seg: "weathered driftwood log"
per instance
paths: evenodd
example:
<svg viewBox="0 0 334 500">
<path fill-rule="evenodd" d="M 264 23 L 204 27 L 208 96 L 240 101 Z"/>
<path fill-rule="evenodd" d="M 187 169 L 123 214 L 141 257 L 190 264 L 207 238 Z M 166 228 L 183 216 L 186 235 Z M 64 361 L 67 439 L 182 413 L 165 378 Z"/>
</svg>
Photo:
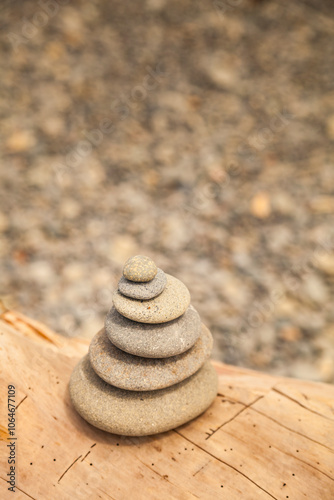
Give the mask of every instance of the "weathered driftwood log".
<svg viewBox="0 0 334 500">
<path fill-rule="evenodd" d="M 230 500 L 291 499 L 329 500 L 334 498 L 334 388 L 329 385 L 282 378 L 215 363 L 220 378 L 219 393 L 212 407 L 197 419 L 173 431 L 148 438 L 129 438 L 113 435 L 97 430 L 81 419 L 73 409 L 69 398 L 68 383 L 71 372 L 80 357 L 87 352 L 88 341 L 81 339 L 69 339 L 56 334 L 47 327 L 16 312 L 6 310 L 0 317 L 1 420 L 0 433 L 0 499 L 86 499 L 213 499 L 220 498 Z M 8 491 L 9 454 L 7 392 L 9 384 L 15 386 L 16 494 Z"/>
</svg>

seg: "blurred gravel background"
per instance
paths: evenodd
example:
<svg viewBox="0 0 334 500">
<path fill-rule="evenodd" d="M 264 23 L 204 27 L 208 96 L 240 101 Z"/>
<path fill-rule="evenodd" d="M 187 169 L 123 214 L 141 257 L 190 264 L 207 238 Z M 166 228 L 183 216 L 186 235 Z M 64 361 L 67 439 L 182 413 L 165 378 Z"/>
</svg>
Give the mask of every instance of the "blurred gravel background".
<svg viewBox="0 0 334 500">
<path fill-rule="evenodd" d="M 4 1 L 0 9 L 0 68 L 1 165 L 0 170 L 0 296 L 3 306 L 15 308 L 40 320 L 64 335 L 91 337 L 101 327 L 125 259 L 137 253 L 150 255 L 164 270 L 180 278 L 190 289 L 193 303 L 215 336 L 215 359 L 279 374 L 334 382 L 334 226 L 334 149 L 334 5 L 331 0 L 273 1 L 229 0 L 213 1 L 175 0 L 119 1 L 56 0 L 13 2 Z"/>
</svg>

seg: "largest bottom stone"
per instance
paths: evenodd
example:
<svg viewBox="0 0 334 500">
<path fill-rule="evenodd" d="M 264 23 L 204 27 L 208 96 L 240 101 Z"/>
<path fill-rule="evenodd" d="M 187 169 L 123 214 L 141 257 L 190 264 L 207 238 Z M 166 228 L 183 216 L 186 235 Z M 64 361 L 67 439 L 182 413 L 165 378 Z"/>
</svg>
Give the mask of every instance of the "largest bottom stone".
<svg viewBox="0 0 334 500">
<path fill-rule="evenodd" d="M 117 388 L 108 384 L 98 377 L 90 365 L 89 359 L 86 355 L 74 369 L 70 382 L 70 393 L 73 404 L 80 415 L 91 424 L 103 430 L 116 434 L 131 436 L 141 436 L 154 434 L 167 431 L 185 423 L 201 414 L 211 405 L 217 393 L 217 374 L 210 363 L 206 362 L 200 370 L 187 379 L 173 386 L 163 389 L 152 391 L 129 391 Z"/>
</svg>

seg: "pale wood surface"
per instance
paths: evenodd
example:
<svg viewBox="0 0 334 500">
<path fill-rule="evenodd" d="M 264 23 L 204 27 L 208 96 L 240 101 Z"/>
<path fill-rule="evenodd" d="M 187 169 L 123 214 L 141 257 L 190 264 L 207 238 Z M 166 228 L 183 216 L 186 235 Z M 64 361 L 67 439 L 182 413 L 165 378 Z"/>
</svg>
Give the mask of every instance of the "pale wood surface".
<svg viewBox="0 0 334 500">
<path fill-rule="evenodd" d="M 129 438 L 116 436 L 97 430 L 80 418 L 72 408 L 68 392 L 68 383 L 71 372 L 78 359 L 87 352 L 88 340 L 68 339 L 56 334 L 44 325 L 13 311 L 5 311 L 0 317 L 0 378 L 1 382 L 0 459 L 0 499 L 74 499 L 224 499 L 228 500 L 299 499 L 325 500 L 334 499 L 334 386 L 270 376 L 244 369 L 215 363 L 219 376 L 219 393 L 212 407 L 199 418 L 173 431 L 148 438 Z M 7 384 L 16 385 L 16 414 L 18 445 L 18 474 L 16 495 L 7 491 L 6 475 L 9 467 L 7 463 Z"/>
</svg>

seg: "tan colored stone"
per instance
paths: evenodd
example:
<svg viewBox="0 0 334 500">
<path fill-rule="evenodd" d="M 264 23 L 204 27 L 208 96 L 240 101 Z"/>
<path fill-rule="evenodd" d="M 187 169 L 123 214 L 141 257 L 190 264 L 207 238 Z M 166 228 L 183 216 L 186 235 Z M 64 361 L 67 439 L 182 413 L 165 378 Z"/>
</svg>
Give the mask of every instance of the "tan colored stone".
<svg viewBox="0 0 334 500">
<path fill-rule="evenodd" d="M 125 278 L 131 281 L 138 282 L 147 282 L 152 280 L 156 276 L 158 268 L 157 267 L 153 260 L 146 256 L 140 255 L 132 257 L 125 263 L 123 270 L 123 274 Z"/>
<path fill-rule="evenodd" d="M 73 372 L 70 381 L 70 393 L 73 405 L 81 416 L 89 423 L 101 429 L 115 434 L 131 436 L 142 436 L 155 434 L 173 429 L 193 419 L 205 411 L 212 403 L 217 393 L 217 375 L 212 365 L 208 362 L 198 371 L 190 377 L 176 385 L 161 390 L 140 392 L 122 390 L 108 384 L 96 375 L 90 364 L 88 355 L 79 362 Z"/>
<path fill-rule="evenodd" d="M 126 297 L 116 290 L 113 295 L 113 299 L 114 305 L 118 312 L 129 319 L 142 323 L 162 323 L 170 321 L 182 315 L 186 310 L 190 303 L 190 294 L 186 286 L 178 279 L 166 274 L 167 282 L 165 289 L 160 295 L 150 300 L 142 301 Z"/>
<path fill-rule="evenodd" d="M 197 371 L 205 362 L 209 358 L 212 348 L 213 341 L 210 331 L 202 324 L 201 336 L 191 349 L 179 355 L 167 358 L 158 359 L 150 358 L 145 358 L 129 354 L 119 349 L 111 343 L 104 328 L 93 339 L 90 345 L 89 352 L 90 362 L 96 374 L 108 383 L 120 388 L 133 391 L 155 390 L 164 388 L 178 383 L 187 378 Z"/>
<path fill-rule="evenodd" d="M 166 275 L 159 267 L 156 276 L 151 280 L 147 282 L 137 282 L 131 281 L 122 276 L 118 284 L 118 289 L 121 293 L 127 297 L 136 299 L 137 300 L 148 300 L 153 298 L 159 295 L 164 289 L 166 285 L 167 281 Z"/>
<path fill-rule="evenodd" d="M 133 355 L 151 358 L 165 358 L 178 355 L 190 349 L 199 338 L 201 331 L 201 321 L 199 315 L 191 304 L 184 314 L 174 320 L 165 323 L 157 324 L 147 324 L 135 322 L 126 318 L 117 312 L 113 306 L 108 314 L 105 323 L 105 327 L 108 337 L 113 344 L 120 349 Z"/>
<path fill-rule="evenodd" d="M 250 210 L 252 215 L 258 218 L 263 219 L 269 217 L 271 213 L 271 208 L 270 199 L 268 194 L 264 192 L 259 192 L 261 193 L 258 193 L 252 198 L 250 206 Z"/>
</svg>

